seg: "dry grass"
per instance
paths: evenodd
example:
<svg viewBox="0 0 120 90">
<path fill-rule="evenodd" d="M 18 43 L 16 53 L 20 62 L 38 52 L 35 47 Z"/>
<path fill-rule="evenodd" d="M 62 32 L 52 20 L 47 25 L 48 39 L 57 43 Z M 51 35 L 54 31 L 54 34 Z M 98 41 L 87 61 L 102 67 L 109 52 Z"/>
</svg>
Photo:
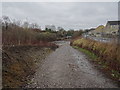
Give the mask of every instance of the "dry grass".
<svg viewBox="0 0 120 90">
<path fill-rule="evenodd" d="M 5 47 L 5 45 L 9 46 L 7 45 L 11 46 L 14 45 L 18 46 L 25 45 L 41 45 L 46 43 L 49 42 L 56 40 L 56 35 L 55 33 L 45 32 L 45 31 L 43 32 L 39 30 L 38 31 L 28 28 L 30 29 L 26 29 L 19 26 L 15 26 L 11 27 L 9 25 L 9 28 L 7 30 L 3 28 L 2 29 L 2 43 Z"/>
<path fill-rule="evenodd" d="M 71 43 L 72 46 L 76 46 L 81 48 L 89 50 L 89 51 L 94 53 L 94 54 L 98 56 L 98 57 L 97 61 L 106 69 L 112 73 L 111 75 L 118 79 L 120 79 L 120 54 L 119 56 L 120 50 L 120 46 L 114 43 L 106 43 L 98 42 L 93 40 L 82 38 L 78 38 L 80 39 L 73 40 Z"/>
<path fill-rule="evenodd" d="M 41 66 L 40 65 L 42 61 L 49 53 L 53 51 L 56 47 L 51 46 L 47 47 L 49 46 L 44 47 L 36 46 L 21 46 L 9 47 L 5 47 L 4 45 L 2 55 L 2 84 L 3 88 L 17 88 L 24 87 L 26 84 L 31 78 L 34 74 L 37 68 Z"/>
</svg>

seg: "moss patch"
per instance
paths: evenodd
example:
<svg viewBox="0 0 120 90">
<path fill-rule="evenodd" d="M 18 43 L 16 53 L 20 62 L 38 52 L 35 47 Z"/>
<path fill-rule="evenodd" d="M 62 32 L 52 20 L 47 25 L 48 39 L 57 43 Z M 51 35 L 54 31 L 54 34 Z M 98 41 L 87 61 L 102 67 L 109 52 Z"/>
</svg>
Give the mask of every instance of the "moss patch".
<svg viewBox="0 0 120 90">
<path fill-rule="evenodd" d="M 84 53 L 89 57 L 94 60 L 96 60 L 98 57 L 93 53 L 85 49 L 77 47 L 78 46 L 73 46 L 73 48 L 77 49 L 82 52 Z"/>
</svg>

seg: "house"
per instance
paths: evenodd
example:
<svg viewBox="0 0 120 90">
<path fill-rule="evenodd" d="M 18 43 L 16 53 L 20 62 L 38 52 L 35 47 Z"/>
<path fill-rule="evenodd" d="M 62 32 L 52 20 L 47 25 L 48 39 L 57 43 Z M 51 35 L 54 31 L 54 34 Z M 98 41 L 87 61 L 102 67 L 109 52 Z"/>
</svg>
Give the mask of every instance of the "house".
<svg viewBox="0 0 120 90">
<path fill-rule="evenodd" d="M 91 36 L 93 36 L 100 37 L 103 33 L 104 26 L 103 25 L 99 25 L 98 27 L 93 30 L 87 33 Z"/>
<path fill-rule="evenodd" d="M 56 31 L 56 29 L 55 25 L 47 25 L 46 24 L 45 29 L 49 29 L 53 31 Z"/>
<path fill-rule="evenodd" d="M 105 28 L 107 34 L 115 35 L 119 35 L 118 34 L 120 23 L 120 21 L 108 21 Z"/>
<path fill-rule="evenodd" d="M 106 28 L 114 29 L 118 29 L 120 24 L 120 21 L 108 21 L 106 25 Z"/>
<path fill-rule="evenodd" d="M 96 37 L 101 36 L 107 36 L 108 35 L 112 36 L 116 36 L 120 33 L 118 33 L 120 26 L 120 21 L 108 21 L 106 25 L 105 26 L 101 25 L 99 26 L 94 30 L 89 32 L 88 34 L 92 36 L 98 36 Z"/>
</svg>

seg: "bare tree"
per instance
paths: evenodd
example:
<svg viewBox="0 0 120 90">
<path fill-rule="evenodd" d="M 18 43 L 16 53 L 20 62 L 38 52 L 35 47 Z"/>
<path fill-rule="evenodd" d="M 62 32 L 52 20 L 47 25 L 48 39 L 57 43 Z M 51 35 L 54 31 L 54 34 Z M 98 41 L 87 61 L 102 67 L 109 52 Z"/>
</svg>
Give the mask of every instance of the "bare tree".
<svg viewBox="0 0 120 90">
<path fill-rule="evenodd" d="M 5 25 L 5 29 L 7 30 L 9 25 L 11 22 L 10 18 L 7 16 L 3 16 L 2 19 L 3 17 L 3 22 Z"/>
</svg>

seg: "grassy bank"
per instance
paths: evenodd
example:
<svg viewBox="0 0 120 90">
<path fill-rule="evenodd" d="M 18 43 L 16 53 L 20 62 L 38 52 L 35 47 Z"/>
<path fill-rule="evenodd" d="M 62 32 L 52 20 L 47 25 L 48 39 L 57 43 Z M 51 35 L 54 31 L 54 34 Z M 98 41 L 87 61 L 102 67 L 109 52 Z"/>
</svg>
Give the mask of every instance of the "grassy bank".
<svg viewBox="0 0 120 90">
<path fill-rule="evenodd" d="M 76 48 L 85 53 L 90 57 L 94 60 L 93 61 L 100 65 L 104 71 L 108 73 L 110 77 L 111 76 L 114 79 L 119 81 L 120 79 L 120 57 L 119 52 L 120 54 L 120 48 L 117 44 L 109 43 L 103 43 L 88 39 L 82 38 L 78 38 L 78 39 L 71 41 L 71 45 L 75 48 Z"/>
<path fill-rule="evenodd" d="M 41 46 L 23 46 L 7 47 L 9 46 L 5 47 L 4 45 L 2 53 L 2 84 L 3 88 L 19 88 L 24 86 L 34 74 L 37 68 L 41 66 L 40 65 L 46 56 L 56 48 L 56 46 L 52 47 L 54 46 L 39 47 Z"/>
<path fill-rule="evenodd" d="M 2 82 L 3 88 L 15 88 L 22 87 L 27 81 L 27 77 L 29 77 L 35 73 L 36 65 L 37 67 L 36 63 L 41 61 L 46 55 L 50 53 L 49 51 L 51 51 L 57 48 L 58 46 L 53 43 L 51 43 L 57 39 L 57 35 L 56 32 L 49 32 L 45 30 L 41 30 L 37 24 L 33 23 L 31 28 L 31 23 L 27 22 L 24 22 L 23 26 L 22 23 L 18 21 L 14 20 L 14 22 L 11 21 L 8 16 L 3 16 L 2 19 L 3 19 L 2 26 L 0 29 L 2 32 L 2 69 Z M 25 23 L 25 27 L 24 25 Z"/>
</svg>

